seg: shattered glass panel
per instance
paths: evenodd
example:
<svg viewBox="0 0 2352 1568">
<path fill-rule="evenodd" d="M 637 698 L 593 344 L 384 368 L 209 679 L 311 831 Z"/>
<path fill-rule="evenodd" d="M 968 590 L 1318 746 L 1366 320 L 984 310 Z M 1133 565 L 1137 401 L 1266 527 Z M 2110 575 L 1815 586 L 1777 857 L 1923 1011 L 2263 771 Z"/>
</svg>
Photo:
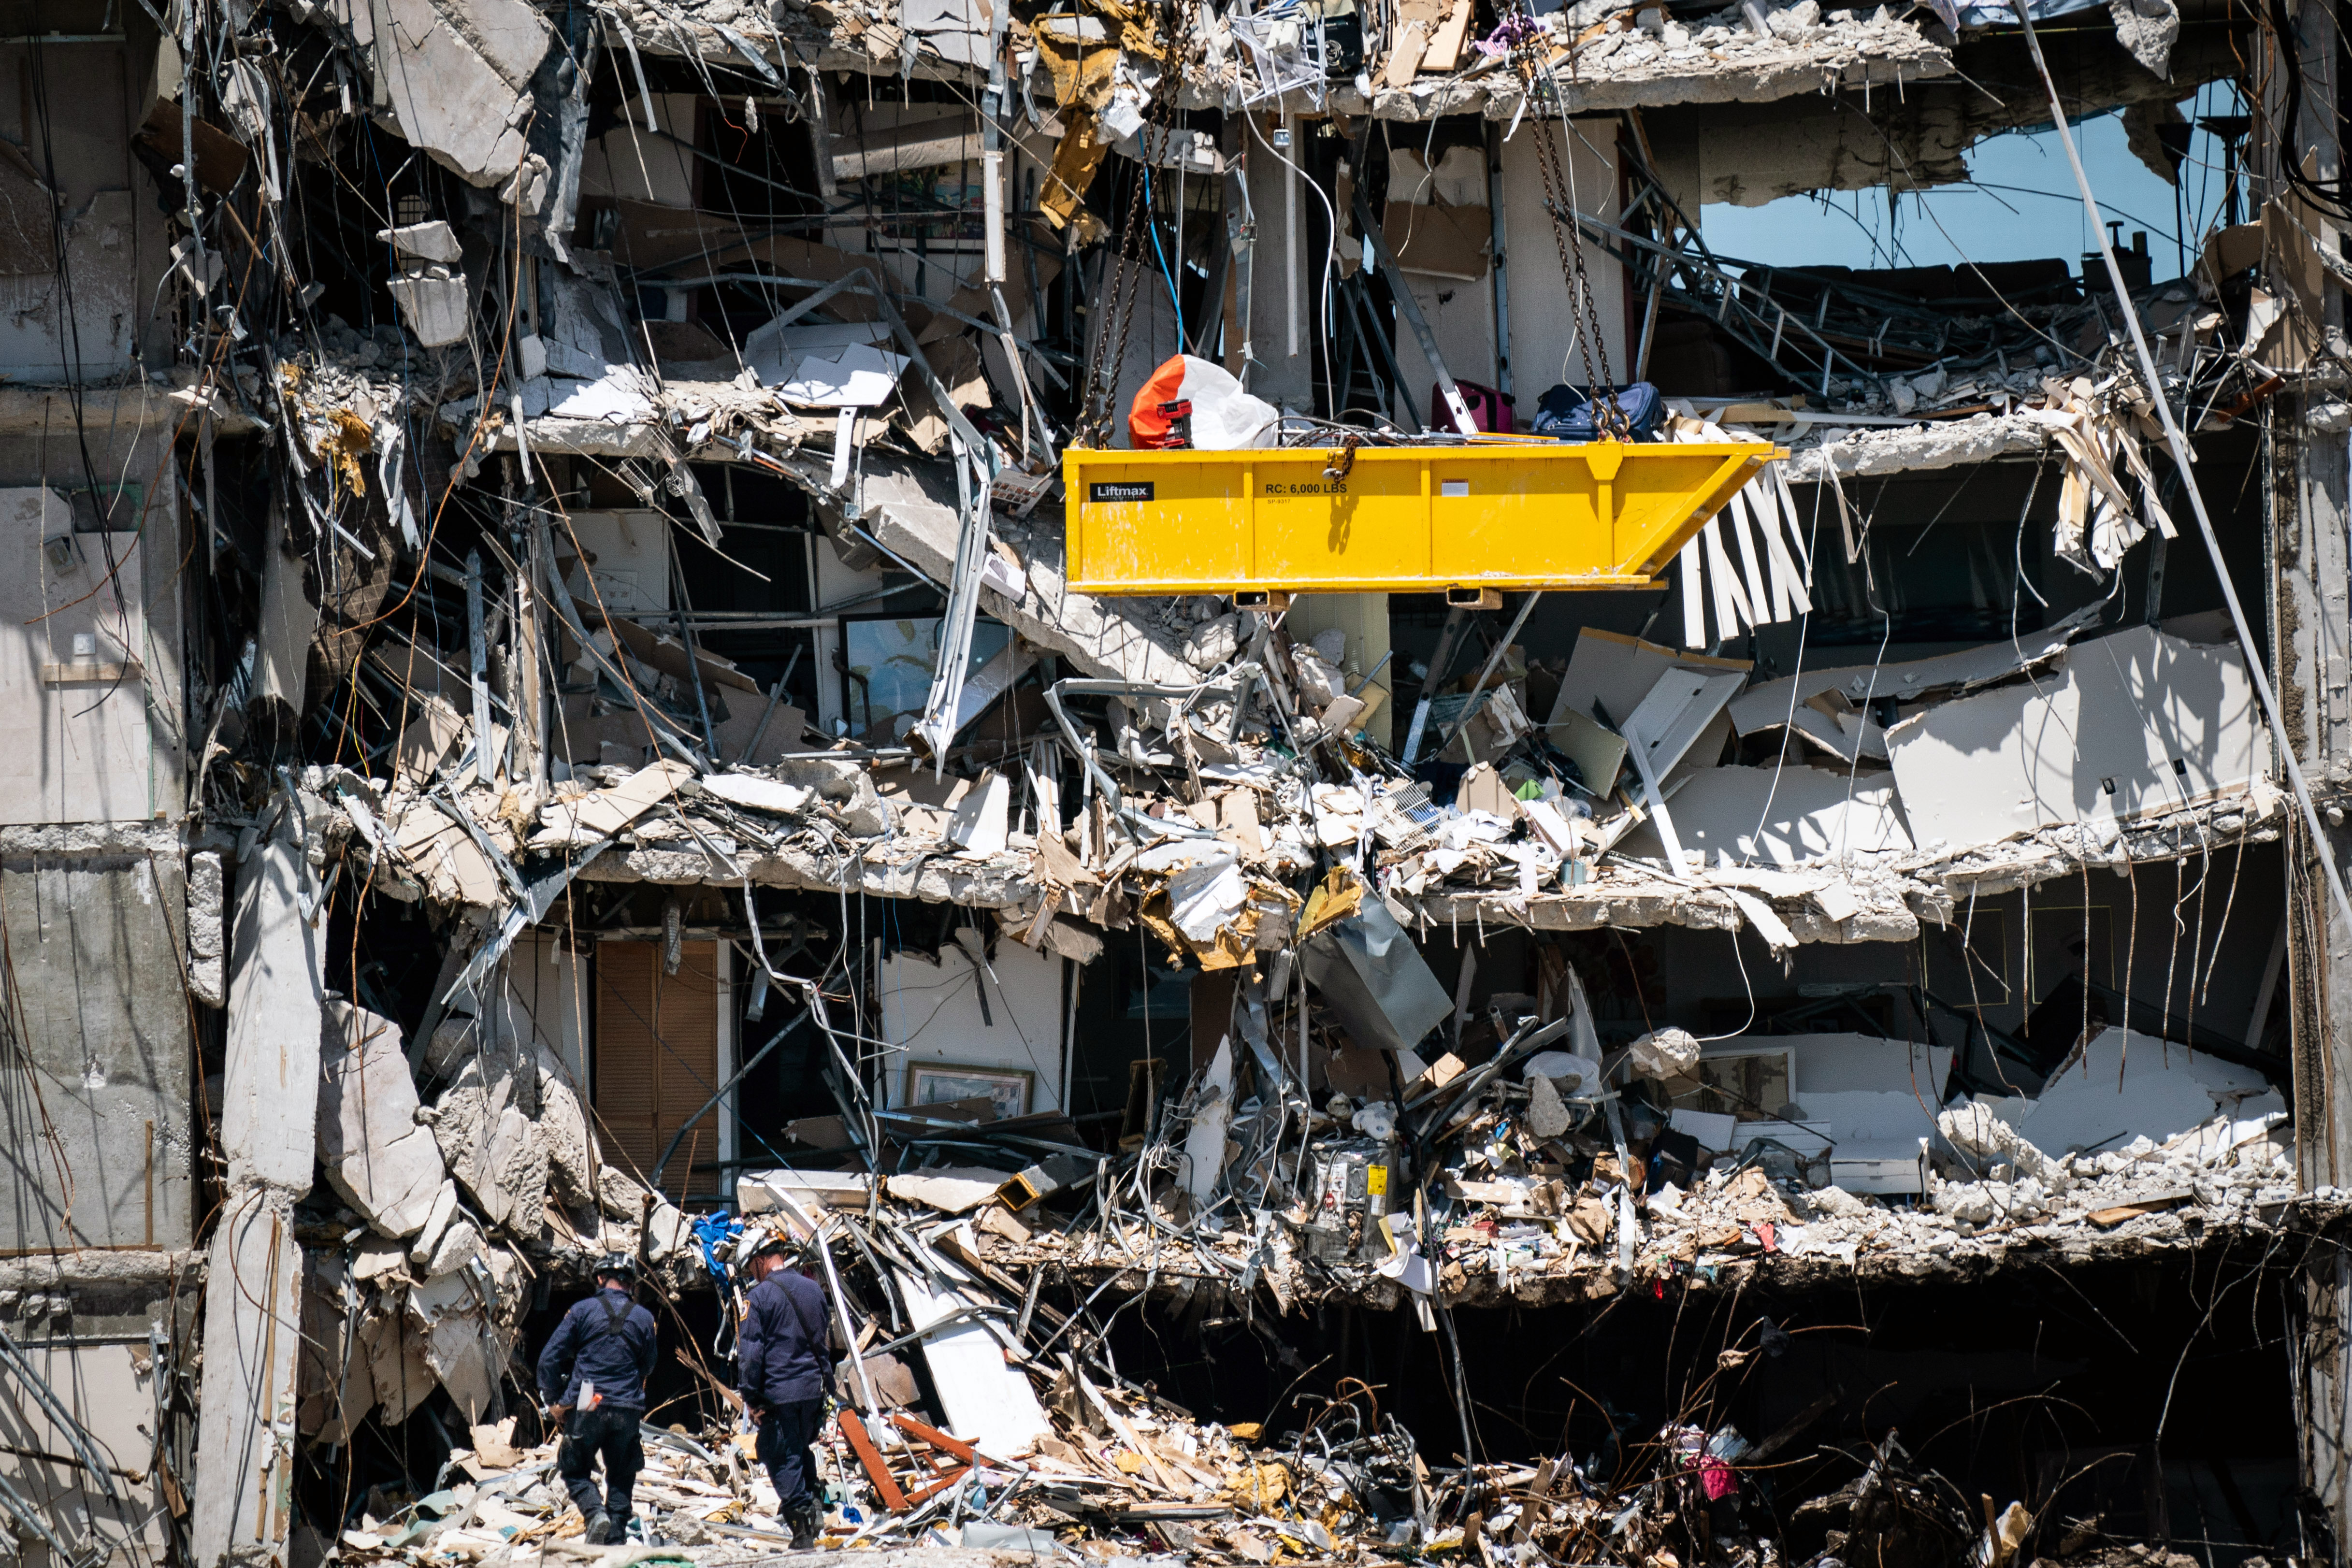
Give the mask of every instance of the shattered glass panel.
<svg viewBox="0 0 2352 1568">
<path fill-rule="evenodd" d="M 1172 971 L 1154 966 L 1149 970 L 1150 983 L 1147 989 L 1129 992 L 1125 1015 L 1131 1019 L 1174 1019 L 1189 1020 L 1191 1017 L 1191 986 L 1194 977 L 1192 971 Z"/>
<path fill-rule="evenodd" d="M 854 735 L 865 736 L 883 727 L 892 742 L 904 736 L 921 715 L 929 696 L 943 627 L 940 616 L 845 619 L 843 628 L 846 668 L 844 708 Z M 973 626 L 967 680 L 1006 646 L 1012 633 L 1003 624 L 982 618 Z"/>
</svg>

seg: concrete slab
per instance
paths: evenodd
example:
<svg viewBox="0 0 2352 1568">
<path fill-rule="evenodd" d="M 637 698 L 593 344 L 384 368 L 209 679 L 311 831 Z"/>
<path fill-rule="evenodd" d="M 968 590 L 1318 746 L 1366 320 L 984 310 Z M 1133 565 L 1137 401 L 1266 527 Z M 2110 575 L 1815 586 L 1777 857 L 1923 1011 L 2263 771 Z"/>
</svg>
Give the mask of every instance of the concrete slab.
<svg viewBox="0 0 2352 1568">
<path fill-rule="evenodd" d="M 318 1105 L 319 1153 L 329 1184 L 383 1235 L 396 1239 L 415 1235 L 424 1227 L 444 1177 L 444 1163 L 431 1130 L 415 1121 L 418 1100 L 397 1026 L 373 1013 L 339 1001 L 326 1004 Z"/>
</svg>

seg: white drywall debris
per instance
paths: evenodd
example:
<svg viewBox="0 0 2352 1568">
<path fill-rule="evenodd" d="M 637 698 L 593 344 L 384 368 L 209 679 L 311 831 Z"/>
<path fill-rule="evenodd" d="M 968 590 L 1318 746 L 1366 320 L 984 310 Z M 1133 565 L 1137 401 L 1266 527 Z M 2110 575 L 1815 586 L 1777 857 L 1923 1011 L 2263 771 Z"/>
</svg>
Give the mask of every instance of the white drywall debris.
<svg viewBox="0 0 2352 1568">
<path fill-rule="evenodd" d="M 884 1186 L 889 1197 L 919 1204 L 950 1214 L 965 1213 L 991 1198 L 1007 1179 L 1004 1172 L 981 1167 L 945 1167 L 888 1176 Z M 805 1197 L 796 1192 L 795 1197 L 805 1202 Z"/>
<path fill-rule="evenodd" d="M 992 769 L 983 773 L 957 806 L 948 830 L 948 839 L 970 854 L 982 856 L 1003 852 L 1008 841 L 1011 790 L 1010 779 Z"/>
<path fill-rule="evenodd" d="M 1980 1103 L 2045 1148 L 2058 1153 L 2077 1149 L 2113 1151 L 2142 1136 L 2161 1143 L 2224 1113 L 2238 1115 L 2242 1103 L 2267 1110 L 2273 1085 L 2261 1072 L 2193 1051 L 2179 1043 L 2113 1028 L 2104 1030 L 2047 1081 L 2033 1099 L 1980 1097 Z"/>
<path fill-rule="evenodd" d="M 1699 656 L 1625 635 L 1586 627 L 1580 632 L 1547 722 L 1558 725 L 1569 713 L 1596 718 L 1595 704 L 1619 731 L 1668 671 L 1685 671 L 1706 677 L 1748 672 L 1750 662 Z"/>
<path fill-rule="evenodd" d="M 1738 671 L 1708 673 L 1672 669 L 1662 673 L 1647 695 L 1621 723 L 1621 729 L 1633 748 L 1634 755 L 1649 763 L 1645 776 L 1664 779 L 1691 751 L 1699 737 L 1745 682 L 1745 674 Z M 1701 766 L 1710 765 L 1715 758 L 1703 757 L 1696 759 Z"/>
<path fill-rule="evenodd" d="M 1771 1043 L 1790 1052 L 1792 1097 L 1803 1107 L 1808 1121 L 1825 1124 L 1841 1156 L 1914 1158 L 1918 1137 L 1933 1135 L 1950 1066 L 1949 1049 L 1858 1033 L 1826 1033 L 1775 1037 Z"/>
<path fill-rule="evenodd" d="M 1006 1364 L 1003 1343 L 992 1329 L 961 1313 L 966 1303 L 944 1280 L 903 1270 L 893 1270 L 909 1316 L 919 1329 L 941 1324 L 919 1342 L 946 1413 L 948 1430 L 994 1459 L 1012 1459 L 1053 1430 L 1025 1375 Z"/>
<path fill-rule="evenodd" d="M 730 803 L 783 816 L 798 816 L 806 809 L 815 793 L 810 789 L 750 774 L 716 774 L 702 780 L 704 790 Z"/>
<path fill-rule="evenodd" d="M 1727 767 L 1694 770 L 1670 799 L 1675 825 L 1685 851 L 1713 861 L 1719 853 L 1788 869 L 1856 854 L 1910 850 L 1913 841 L 1896 808 L 1895 775 L 1885 771 L 1825 769 L 1792 762 L 1783 767 Z M 1664 848 L 1654 827 L 1643 823 L 1619 843 L 1621 852 L 1662 859 Z"/>
<path fill-rule="evenodd" d="M 1765 901 L 1755 894 L 1736 887 L 1727 890 L 1750 925 L 1776 954 L 1792 951 L 1796 945 L 1796 937 Z"/>
<path fill-rule="evenodd" d="M 2125 819 L 2143 812 L 2179 809 L 2245 787 L 2260 773 L 2259 719 L 2238 648 L 2198 644 L 2142 626 L 2074 646 L 2059 672 L 1958 700 L 1911 717 L 1887 733 L 1904 810 L 1922 848 L 1990 843 L 2053 825 Z"/>
<path fill-rule="evenodd" d="M 1239 918 L 1248 899 L 1249 887 L 1234 858 L 1220 856 L 1179 870 L 1169 881 L 1170 918 L 1187 938 L 1198 944 L 1213 944 L 1219 933 Z"/>
<path fill-rule="evenodd" d="M 1671 1111 L 1669 1120 L 1672 1127 L 1695 1138 L 1703 1151 L 1722 1153 L 1732 1149 L 1735 1131 L 1740 1124 L 1735 1114 L 1703 1112 L 1676 1106 Z"/>
<path fill-rule="evenodd" d="M 1180 1176 L 1196 1205 L 1206 1205 L 1217 1188 L 1227 1156 L 1227 1131 L 1234 1118 L 1234 1068 L 1232 1036 L 1228 1032 L 1220 1039 L 1214 1055 L 1202 1084 L 1191 1124 L 1187 1129 Z"/>
</svg>

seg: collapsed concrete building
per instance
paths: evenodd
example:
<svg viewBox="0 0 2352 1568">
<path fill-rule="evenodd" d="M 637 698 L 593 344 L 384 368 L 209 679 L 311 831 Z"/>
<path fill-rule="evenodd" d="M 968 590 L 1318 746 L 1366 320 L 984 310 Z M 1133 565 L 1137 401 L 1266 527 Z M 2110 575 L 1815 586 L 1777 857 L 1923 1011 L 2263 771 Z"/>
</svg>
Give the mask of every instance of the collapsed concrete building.
<svg viewBox="0 0 2352 1568">
<path fill-rule="evenodd" d="M 834 1448 L 834 1540 L 1055 1554 L 1664 1562 L 2352 1559 L 2350 907 L 2339 880 L 2352 755 L 2342 34 L 2333 7 L 2142 0 L 1826 9 L 1817 1 L 1003 5 L 984 0 L 39 4 L 0 28 L 12 306 L 0 343 L 0 520 L 9 531 L 20 787 L 0 796 L 10 1228 L 0 1267 L 0 1510 L 28 1563 L 578 1555 L 521 1361 L 597 1254 L 637 1255 L 667 1303 L 656 1532 L 698 1560 L 772 1552 L 777 1524 L 727 1433 L 731 1258 L 773 1226 L 818 1236 L 853 1359 Z M 1202 580 L 1175 593 L 1085 587 L 1066 455 L 1127 445 L 1129 402 L 1174 355 L 1236 376 L 1310 491 L 1391 454 L 1527 425 L 1551 384 L 1655 386 L 1658 440 L 1769 451 L 1665 570 L 1610 591 L 1481 591 L 1476 560 L 1400 590 L 1262 593 L 1213 529 L 1144 514 Z M 1954 183 L 1984 137 L 2115 111 L 2167 179 L 2193 146 L 2181 101 L 2230 82 L 2229 213 L 2162 280 L 2145 246 L 1952 269 L 1760 266 L 1707 248 L 1701 205 Z"/>
</svg>

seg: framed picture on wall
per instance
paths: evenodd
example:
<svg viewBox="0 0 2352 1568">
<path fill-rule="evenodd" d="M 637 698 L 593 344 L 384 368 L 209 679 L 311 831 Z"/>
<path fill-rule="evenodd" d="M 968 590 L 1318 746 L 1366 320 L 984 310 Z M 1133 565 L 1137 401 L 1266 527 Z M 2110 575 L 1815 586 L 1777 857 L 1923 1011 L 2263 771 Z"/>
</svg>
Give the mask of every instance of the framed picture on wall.
<svg viewBox="0 0 2352 1568">
<path fill-rule="evenodd" d="M 985 1097 L 992 1102 L 995 1119 L 1009 1119 L 1028 1113 L 1034 1074 L 1030 1071 L 992 1068 L 947 1063 L 912 1063 L 908 1070 L 907 1103 L 909 1107 L 950 1103 Z"/>
</svg>

